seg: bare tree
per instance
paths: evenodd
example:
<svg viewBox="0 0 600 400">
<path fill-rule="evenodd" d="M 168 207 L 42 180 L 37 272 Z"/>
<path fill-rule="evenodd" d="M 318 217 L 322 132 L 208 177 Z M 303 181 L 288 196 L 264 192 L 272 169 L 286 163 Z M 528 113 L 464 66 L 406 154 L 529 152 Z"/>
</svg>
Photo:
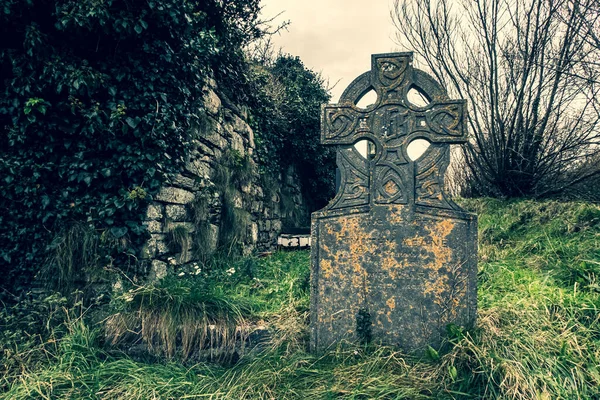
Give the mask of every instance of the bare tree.
<svg viewBox="0 0 600 400">
<path fill-rule="evenodd" d="M 513 197 L 518 196 L 545 196 L 561 193 L 573 186 L 600 175 L 599 91 L 600 83 L 598 27 L 600 14 L 595 0 L 395 0 L 391 15 L 397 30 L 397 44 L 415 52 L 419 61 L 455 96 L 467 99 L 469 103 L 468 125 L 473 136 L 461 154 L 469 177 L 469 194 Z"/>
</svg>

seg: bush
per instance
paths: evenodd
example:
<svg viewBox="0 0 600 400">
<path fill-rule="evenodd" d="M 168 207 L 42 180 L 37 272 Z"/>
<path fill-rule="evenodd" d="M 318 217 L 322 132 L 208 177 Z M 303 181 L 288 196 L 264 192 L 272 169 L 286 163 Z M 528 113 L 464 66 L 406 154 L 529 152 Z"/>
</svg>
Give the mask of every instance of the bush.
<svg viewBox="0 0 600 400">
<path fill-rule="evenodd" d="M 86 224 L 100 235 L 110 234 L 115 239 L 127 238 L 127 248 L 108 252 L 106 262 L 120 267 L 135 263 L 136 250 L 145 239 L 146 231 L 141 222 L 145 207 L 168 173 L 177 170 L 183 161 L 186 146 L 195 130 L 203 125 L 203 97 L 205 85 L 214 69 L 223 89 L 244 96 L 246 66 L 241 48 L 261 34 L 258 19 L 258 1 L 177 0 L 133 2 L 124 0 L 81 0 L 27 1 L 7 0 L 2 3 L 0 15 L 0 34 L 5 40 L 0 51 L 0 121 L 2 154 L 0 168 L 3 183 L 0 189 L 0 207 L 7 211 L 0 216 L 0 266 L 7 285 L 26 284 L 44 263 L 50 243 L 64 240 L 57 234 L 73 223 Z"/>
</svg>

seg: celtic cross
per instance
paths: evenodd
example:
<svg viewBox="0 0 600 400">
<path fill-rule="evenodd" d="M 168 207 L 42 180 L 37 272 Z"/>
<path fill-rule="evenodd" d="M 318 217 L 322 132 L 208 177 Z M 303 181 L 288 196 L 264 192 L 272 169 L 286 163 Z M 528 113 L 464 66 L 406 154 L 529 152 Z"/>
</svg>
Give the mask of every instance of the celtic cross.
<svg viewBox="0 0 600 400">
<path fill-rule="evenodd" d="M 444 173 L 449 163 L 449 145 L 467 142 L 464 126 L 465 100 L 450 100 L 445 90 L 430 75 L 412 67 L 412 53 L 373 54 L 371 71 L 363 74 L 353 81 L 341 96 L 339 103 L 323 106 L 321 143 L 338 146 L 337 162 L 341 172 L 341 187 L 329 210 L 378 204 L 412 204 L 440 208 L 454 208 L 454 204 L 445 198 L 443 190 Z M 418 160 L 412 161 L 407 152 L 408 145 L 415 139 L 426 139 L 431 145 Z M 365 160 L 353 145 L 364 138 L 372 141 L 376 149 L 374 157 Z M 375 103 L 365 108 L 358 107 L 359 100 L 371 90 L 378 94 Z M 416 91 L 429 102 L 424 107 L 409 102 L 410 90 Z"/>
</svg>

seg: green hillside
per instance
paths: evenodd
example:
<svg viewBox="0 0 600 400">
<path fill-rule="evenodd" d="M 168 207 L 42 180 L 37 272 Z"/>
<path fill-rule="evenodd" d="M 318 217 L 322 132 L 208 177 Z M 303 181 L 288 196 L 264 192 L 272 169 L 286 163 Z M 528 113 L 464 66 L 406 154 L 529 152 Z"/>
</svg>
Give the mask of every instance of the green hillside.
<svg viewBox="0 0 600 400">
<path fill-rule="evenodd" d="M 489 199 L 460 201 L 463 206 L 479 213 L 479 313 L 477 329 L 467 332 L 457 328 L 450 329 L 450 341 L 447 351 L 430 351 L 426 359 L 413 359 L 391 348 L 375 346 L 341 346 L 320 357 L 307 353 L 309 296 L 309 251 L 281 253 L 268 257 L 235 261 L 215 260 L 156 286 L 138 286 L 133 282 L 125 284 L 123 294 L 109 304 L 87 308 L 54 295 L 42 300 L 29 299 L 3 308 L 1 319 L 0 399 L 171 399 L 194 398 L 221 399 L 436 399 L 466 398 L 539 399 L 600 399 L 600 207 L 584 203 L 536 202 L 527 200 L 506 202 Z M 194 339 L 208 329 L 219 330 L 217 348 L 223 352 L 235 339 L 235 326 L 265 327 L 266 343 L 238 358 L 227 357 L 215 362 L 200 361 L 193 353 Z M 147 355 L 132 354 L 131 346 L 137 340 L 148 345 Z M 141 324 L 146 327 L 138 334 L 127 333 L 127 328 Z"/>
</svg>

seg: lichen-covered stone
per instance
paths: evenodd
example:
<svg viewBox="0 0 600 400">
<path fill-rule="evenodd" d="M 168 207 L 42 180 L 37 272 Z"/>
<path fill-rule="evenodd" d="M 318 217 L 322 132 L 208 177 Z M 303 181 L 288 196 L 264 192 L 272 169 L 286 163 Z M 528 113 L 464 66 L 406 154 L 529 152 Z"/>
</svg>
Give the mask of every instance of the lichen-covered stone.
<svg viewBox="0 0 600 400">
<path fill-rule="evenodd" d="M 146 219 L 149 220 L 159 220 L 163 218 L 163 216 L 162 205 L 158 204 L 149 204 L 146 213 Z"/>
<path fill-rule="evenodd" d="M 322 110 L 322 144 L 337 145 L 337 163 L 343 178 L 337 195 L 324 209 L 312 214 L 311 319 L 311 349 L 321 351 L 342 340 L 361 342 L 373 341 L 398 346 L 408 352 L 423 353 L 428 345 L 437 348 L 443 343 L 448 323 L 470 327 L 476 319 L 477 217 L 461 209 L 446 197 L 444 190 L 444 174 L 449 162 L 449 144 L 466 142 L 463 100 L 450 100 L 445 91 L 433 78 L 412 67 L 412 53 L 372 55 L 372 70 L 353 81 L 337 104 L 325 106 Z M 418 160 L 407 158 L 407 146 L 416 138 L 425 138 L 432 144 Z M 423 108 L 417 108 L 409 102 L 406 94 L 410 88 L 416 88 L 432 103 Z M 354 144 L 365 137 L 375 143 L 375 154 L 366 159 L 355 149 Z M 366 110 L 354 106 L 370 88 L 377 93 L 377 102 Z"/>
<path fill-rule="evenodd" d="M 149 233 L 161 233 L 163 229 L 163 224 L 159 221 L 144 221 L 143 223 L 146 227 Z"/>
<path fill-rule="evenodd" d="M 162 279 L 166 277 L 168 269 L 167 263 L 157 260 L 152 260 L 148 276 L 149 281 L 157 281 Z"/>
<path fill-rule="evenodd" d="M 155 200 L 167 203 L 182 204 L 187 204 L 192 202 L 195 197 L 194 193 L 184 189 L 173 187 L 163 187 L 156 196 Z"/>
<path fill-rule="evenodd" d="M 204 100 L 204 107 L 205 109 L 209 114 L 216 115 L 218 114 L 221 107 L 221 100 L 213 90 L 209 90 L 206 94 Z"/>
<path fill-rule="evenodd" d="M 207 161 L 201 160 L 194 160 L 192 161 L 188 161 L 185 165 L 185 169 L 190 173 L 200 178 L 204 178 L 205 179 L 209 178 L 211 169 L 210 165 Z"/>
<path fill-rule="evenodd" d="M 252 243 L 257 243 L 258 239 L 258 226 L 256 222 L 253 222 L 251 225 L 251 239 Z"/>
<path fill-rule="evenodd" d="M 188 233 L 192 233 L 196 231 L 196 226 L 191 222 L 179 222 L 167 221 L 165 228 L 166 231 L 169 232 L 176 228 L 184 228 Z"/>
<path fill-rule="evenodd" d="M 171 185 L 182 188 L 191 191 L 198 191 L 201 187 L 201 176 L 198 176 L 196 179 L 184 176 L 180 174 L 175 174 L 171 179 Z"/>
<path fill-rule="evenodd" d="M 166 217 L 170 220 L 174 222 L 178 222 L 186 220 L 188 213 L 186 207 L 182 205 L 172 204 L 174 205 L 165 205 L 165 211 Z"/>
</svg>

